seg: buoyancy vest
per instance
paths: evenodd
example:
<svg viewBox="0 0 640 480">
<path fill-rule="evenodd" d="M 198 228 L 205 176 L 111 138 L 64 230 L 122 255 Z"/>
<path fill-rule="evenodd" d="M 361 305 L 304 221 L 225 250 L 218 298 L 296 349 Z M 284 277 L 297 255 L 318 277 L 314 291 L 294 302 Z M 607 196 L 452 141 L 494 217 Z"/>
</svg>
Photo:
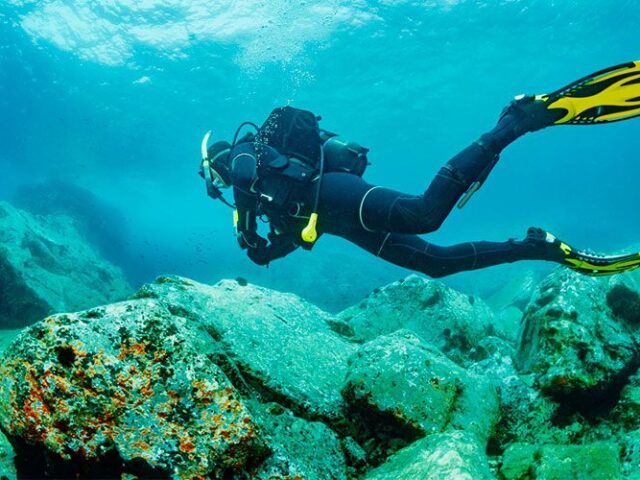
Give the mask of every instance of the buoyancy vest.
<svg viewBox="0 0 640 480">
<path fill-rule="evenodd" d="M 367 149 L 354 142 L 348 142 L 341 139 L 335 134 L 319 128 L 319 117 L 309 111 L 286 106 L 274 109 L 256 134 L 254 141 L 256 152 L 258 181 L 256 185 L 259 193 L 261 211 L 270 218 L 277 215 L 305 216 L 302 206 L 313 197 L 311 183 L 322 174 L 332 172 L 341 172 L 362 176 L 368 166 Z"/>
</svg>

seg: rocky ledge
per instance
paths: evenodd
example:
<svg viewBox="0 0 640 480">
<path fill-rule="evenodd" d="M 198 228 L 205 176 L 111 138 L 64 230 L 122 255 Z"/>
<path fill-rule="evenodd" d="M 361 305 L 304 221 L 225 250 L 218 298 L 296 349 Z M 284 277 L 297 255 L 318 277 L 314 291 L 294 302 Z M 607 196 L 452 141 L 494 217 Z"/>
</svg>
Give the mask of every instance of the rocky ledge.
<svg viewBox="0 0 640 480">
<path fill-rule="evenodd" d="M 640 471 L 640 388 L 638 333 L 640 326 L 640 296 L 633 275 L 604 279 L 585 278 L 560 268 L 540 283 L 523 309 L 521 325 L 501 321 L 484 302 L 414 275 L 376 291 L 361 303 L 335 316 L 291 295 L 228 279 L 210 287 L 181 277 L 162 277 L 127 300 L 74 313 L 54 314 L 27 328 L 5 349 L 0 365 L 0 441 L 0 478 L 93 478 L 356 479 L 625 479 L 637 478 Z"/>
</svg>

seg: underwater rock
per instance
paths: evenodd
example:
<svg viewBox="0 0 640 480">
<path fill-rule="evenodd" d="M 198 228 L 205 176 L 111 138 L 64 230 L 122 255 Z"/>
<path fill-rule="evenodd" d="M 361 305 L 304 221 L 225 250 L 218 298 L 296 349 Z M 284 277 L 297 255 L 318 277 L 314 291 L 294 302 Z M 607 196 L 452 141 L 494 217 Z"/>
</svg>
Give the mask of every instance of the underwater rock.
<svg viewBox="0 0 640 480">
<path fill-rule="evenodd" d="M 264 480 L 284 479 L 327 480 L 344 480 L 348 478 L 346 460 L 339 440 L 335 433 L 324 424 L 319 422 L 310 422 L 298 417 L 294 416 L 292 412 L 276 404 L 263 405 L 252 401 L 249 406 L 262 430 L 265 439 L 273 453 L 252 477 Z"/>
<path fill-rule="evenodd" d="M 544 393 L 561 400 L 571 396 L 572 402 L 578 406 L 583 403 L 587 406 L 598 401 L 607 401 L 614 397 L 628 376 L 638 365 L 638 350 L 627 325 L 614 317 L 607 302 L 608 280 L 584 276 L 565 269 L 558 269 L 542 282 L 526 310 L 521 333 L 518 354 L 518 366 L 521 372 L 530 372 L 535 374 L 537 384 Z"/>
<path fill-rule="evenodd" d="M 458 431 L 456 432 L 430 435 L 401 450 L 395 454 L 385 463 L 364 476 L 364 480 L 440 480 L 445 479 L 468 480 L 488 480 L 495 478 L 490 471 L 484 449 L 473 435 Z"/>
<path fill-rule="evenodd" d="M 530 301 L 530 299 L 538 284 L 542 279 L 540 273 L 530 269 L 506 279 L 504 283 L 495 291 L 486 296 L 485 300 L 488 305 L 496 311 L 500 311 L 506 309 L 514 308 L 522 312 Z"/>
<path fill-rule="evenodd" d="M 640 294 L 636 285 L 631 279 L 616 279 L 611 280 L 611 284 L 606 295 L 606 301 L 614 317 L 626 325 L 633 331 L 637 332 L 640 328 Z"/>
<path fill-rule="evenodd" d="M 622 460 L 622 471 L 626 480 L 640 480 L 640 429 L 626 433 L 622 440 L 623 449 Z"/>
<path fill-rule="evenodd" d="M 416 333 L 455 360 L 464 363 L 463 359 L 478 343 L 485 335 L 495 335 L 515 338 L 515 332 L 508 332 L 497 325 L 493 313 L 485 303 L 478 298 L 462 294 L 437 281 L 429 280 L 413 274 L 404 279 L 377 290 L 359 304 L 340 313 L 338 317 L 352 326 L 355 333 L 354 338 L 361 341 L 368 341 L 400 329 L 407 329 Z"/>
<path fill-rule="evenodd" d="M 553 423 L 559 406 L 531 386 L 532 379 L 518 374 L 514 361 L 513 349 L 504 341 L 500 342 L 494 337 L 487 337 L 480 345 L 487 344 L 483 347 L 488 357 L 470 366 L 469 371 L 477 375 L 481 375 L 493 384 L 497 391 L 500 405 L 500 415 L 489 447 L 494 453 L 503 451 L 509 443 L 516 442 L 560 441 L 558 437 L 563 438 L 571 432 L 558 432 Z"/>
<path fill-rule="evenodd" d="M 15 206 L 36 215 L 64 215 L 73 219 L 74 224 L 83 237 L 98 249 L 102 256 L 115 264 L 122 265 L 130 264 L 131 259 L 126 256 L 124 247 L 131 236 L 126 224 L 125 214 L 101 198 L 92 191 L 73 183 L 59 180 L 53 180 L 45 182 L 19 186 L 10 202 Z"/>
<path fill-rule="evenodd" d="M 619 400 L 613 409 L 611 413 L 616 422 L 623 426 L 628 430 L 640 429 L 640 372 L 637 372 L 630 377 L 628 382 L 621 391 Z"/>
<path fill-rule="evenodd" d="M 503 457 L 503 464 L 500 470 L 501 479 L 508 480 L 544 479 L 549 480 L 612 480 L 621 479 L 620 448 L 617 444 L 610 442 L 598 442 L 585 445 L 545 445 L 541 446 L 515 443 L 508 448 Z"/>
<path fill-rule="evenodd" d="M 151 298 L 110 305 L 79 313 L 51 316 L 24 331 L 5 352 L 0 363 L 0 423 L 16 447 L 16 454 L 24 460 L 18 472 L 25 478 L 42 477 L 45 467 L 49 476 L 74 477 L 82 473 L 85 477 L 112 478 L 127 473 L 147 477 L 179 476 L 187 479 L 208 475 L 222 476 L 224 472 L 244 469 L 260 462 L 267 452 L 256 423 L 234 387 L 222 371 L 206 355 L 210 339 L 187 319 L 174 315 L 161 303 Z"/>
<path fill-rule="evenodd" d="M 16 209 L 6 202 L 0 202 L 0 328 L 20 327 L 30 324 L 53 312 L 74 311 L 121 300 L 130 293 L 130 289 L 121 271 L 101 258 L 81 237 L 68 217 L 39 217 Z"/>
<path fill-rule="evenodd" d="M 480 445 L 485 445 L 492 433 L 499 414 L 498 398 L 495 389 L 484 378 L 469 373 L 455 364 L 436 349 L 408 330 L 402 330 L 386 336 L 380 337 L 362 346 L 352 357 L 343 390 L 343 395 L 355 414 L 362 416 L 366 425 L 371 423 L 392 425 L 395 433 L 410 440 L 423 436 L 448 430 L 463 430 L 476 436 Z"/>
<path fill-rule="evenodd" d="M 1 431 L 0 434 L 0 479 L 13 480 L 17 478 L 17 474 L 14 463 L 14 453 L 11 445 Z"/>
<path fill-rule="evenodd" d="M 239 286 L 237 282 L 224 280 L 212 287 L 177 277 L 161 277 L 156 283 L 144 286 L 136 296 L 157 298 L 172 311 L 185 316 L 198 319 L 208 333 L 219 342 L 221 348 L 228 358 L 225 363 L 238 369 L 244 379 L 266 399 L 276 401 L 306 418 L 336 421 L 342 419 L 344 402 L 340 394 L 348 358 L 357 348 L 332 331 L 329 324 L 332 318 L 329 314 L 293 295 L 251 285 Z"/>
</svg>

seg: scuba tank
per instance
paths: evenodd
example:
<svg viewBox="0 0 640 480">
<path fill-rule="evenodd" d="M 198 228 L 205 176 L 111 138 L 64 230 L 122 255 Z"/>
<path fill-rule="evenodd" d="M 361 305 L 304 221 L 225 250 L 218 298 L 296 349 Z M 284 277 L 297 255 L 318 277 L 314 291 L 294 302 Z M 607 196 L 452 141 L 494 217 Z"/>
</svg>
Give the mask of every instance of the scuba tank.
<svg viewBox="0 0 640 480">
<path fill-rule="evenodd" d="M 323 141 L 322 147 L 324 156 L 324 173 L 333 172 L 341 172 L 353 174 L 359 176 L 363 175 L 369 163 L 367 158 L 368 148 L 362 146 L 355 142 L 346 141 L 342 139 L 336 134 L 324 131 L 321 131 L 321 137 Z"/>
</svg>

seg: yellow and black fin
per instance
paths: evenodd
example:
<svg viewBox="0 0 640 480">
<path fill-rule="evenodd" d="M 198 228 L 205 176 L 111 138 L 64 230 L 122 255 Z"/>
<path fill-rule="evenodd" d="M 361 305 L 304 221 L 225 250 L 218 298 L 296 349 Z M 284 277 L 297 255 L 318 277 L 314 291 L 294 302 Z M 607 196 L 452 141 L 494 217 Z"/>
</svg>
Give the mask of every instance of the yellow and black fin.
<svg viewBox="0 0 640 480">
<path fill-rule="evenodd" d="M 607 256 L 599 257 L 577 252 L 569 255 L 564 259 L 564 264 L 570 268 L 580 273 L 592 276 L 606 276 L 631 271 L 640 267 L 640 253 L 614 256 Z"/>
<path fill-rule="evenodd" d="M 551 233 L 538 227 L 530 227 L 523 244 L 533 245 L 544 253 L 540 258 L 562 264 L 582 274 L 593 276 L 600 276 L 611 275 L 630 271 L 640 268 L 640 253 L 617 255 L 601 256 L 577 250 L 561 240 Z"/>
<path fill-rule="evenodd" d="M 629 119 L 640 115 L 640 60 L 611 67 L 594 73 L 578 80 L 550 94 L 536 95 L 534 99 L 545 101 L 548 110 L 556 110 L 560 118 L 554 121 L 553 125 L 579 125 L 605 123 Z"/>
</svg>

